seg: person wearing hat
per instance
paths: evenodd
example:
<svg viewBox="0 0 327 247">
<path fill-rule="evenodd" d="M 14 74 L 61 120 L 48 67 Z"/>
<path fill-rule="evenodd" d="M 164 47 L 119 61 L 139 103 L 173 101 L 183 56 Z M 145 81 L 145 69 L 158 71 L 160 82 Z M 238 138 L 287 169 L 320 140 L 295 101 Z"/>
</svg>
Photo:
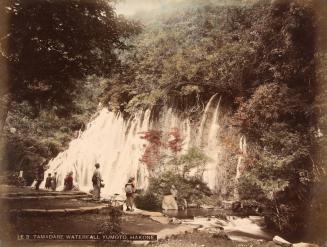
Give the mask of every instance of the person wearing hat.
<svg viewBox="0 0 327 247">
<path fill-rule="evenodd" d="M 98 163 L 96 163 L 95 166 L 96 169 L 95 170 L 92 177 L 93 189 L 93 199 L 96 200 L 100 200 L 101 187 L 102 177 L 100 171 L 100 164 Z"/>
<path fill-rule="evenodd" d="M 71 191 L 73 188 L 73 172 L 71 172 L 73 171 L 69 172 L 66 176 L 64 180 L 64 191 Z"/>
<path fill-rule="evenodd" d="M 126 202 L 127 210 L 125 211 L 133 211 L 134 201 L 134 195 L 136 190 L 135 189 L 135 179 L 134 177 L 130 177 L 126 185 L 125 186 L 126 198 Z"/>
</svg>

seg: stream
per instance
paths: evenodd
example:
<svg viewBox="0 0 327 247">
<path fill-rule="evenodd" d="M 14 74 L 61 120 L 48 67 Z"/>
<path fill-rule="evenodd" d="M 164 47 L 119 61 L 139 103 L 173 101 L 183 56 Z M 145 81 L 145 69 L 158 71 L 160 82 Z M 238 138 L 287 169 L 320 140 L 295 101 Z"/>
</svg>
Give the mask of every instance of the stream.
<svg viewBox="0 0 327 247">
<path fill-rule="evenodd" d="M 267 240 L 271 240 L 273 236 L 272 232 L 267 229 L 264 223 L 264 216 L 248 216 L 232 215 L 232 212 L 227 210 L 221 209 L 213 209 L 193 208 L 185 210 L 169 210 L 163 213 L 171 218 L 175 218 L 181 221 L 182 224 L 195 225 L 199 227 L 198 230 L 201 231 L 205 231 L 211 233 L 219 233 L 222 229 L 231 240 L 243 242 L 260 239 Z"/>
</svg>

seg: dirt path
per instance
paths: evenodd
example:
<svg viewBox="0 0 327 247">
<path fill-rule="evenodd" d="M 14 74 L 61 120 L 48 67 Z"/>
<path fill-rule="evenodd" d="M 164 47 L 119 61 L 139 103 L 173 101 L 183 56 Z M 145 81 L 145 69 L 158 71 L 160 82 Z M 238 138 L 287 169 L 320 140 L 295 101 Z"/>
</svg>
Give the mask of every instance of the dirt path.
<svg viewBox="0 0 327 247">
<path fill-rule="evenodd" d="M 57 216 L 49 214 L 47 215 L 27 215 L 8 213 L 8 210 L 0 210 L 0 220 L 1 224 L 0 231 L 0 246 L 11 247 L 39 247 L 47 246 L 54 247 L 59 246 L 76 247 L 89 247 L 93 246 L 98 247 L 107 246 L 124 247 L 131 246 L 131 242 L 106 241 L 108 242 L 72 241 L 67 242 L 57 241 L 16 241 L 18 234 L 96 234 L 103 231 L 103 226 L 111 221 L 109 213 L 109 209 L 102 209 L 100 212 L 71 215 L 69 214 Z M 184 246 L 205 247 L 225 247 L 234 246 L 238 247 L 257 246 L 262 246 L 257 243 L 252 243 L 248 245 L 244 243 L 237 243 L 230 240 L 215 238 L 212 234 L 194 231 L 194 227 L 169 223 L 167 218 L 163 217 L 160 213 L 150 212 L 143 212 L 123 213 L 121 220 L 121 232 L 127 234 L 153 234 L 157 235 L 160 241 L 150 243 L 149 246 L 154 247 L 180 247 Z M 2 201 L 6 204 L 7 209 L 18 208 L 61 208 L 71 206 L 73 207 L 94 204 L 93 202 L 86 202 L 79 200 L 58 200 L 40 199 L 34 200 L 21 199 L 12 201 L 8 200 Z M 38 193 L 26 188 L 7 188 L 6 193 Z M 137 242 L 138 246 L 142 245 L 142 242 Z M 39 195 L 48 192 L 42 191 Z M 164 239 L 169 237 L 169 241 Z"/>
<path fill-rule="evenodd" d="M 194 232 L 196 233 L 175 236 L 168 239 L 151 243 L 146 245 L 141 243 L 136 243 L 113 241 L 102 242 L 82 241 L 39 241 L 27 242 L 6 242 L 6 247 L 64 247 L 129 247 L 147 246 L 152 247 L 280 247 L 271 242 L 263 242 L 255 241 L 243 243 L 222 239 L 213 238 L 211 234 L 204 233 Z"/>
</svg>

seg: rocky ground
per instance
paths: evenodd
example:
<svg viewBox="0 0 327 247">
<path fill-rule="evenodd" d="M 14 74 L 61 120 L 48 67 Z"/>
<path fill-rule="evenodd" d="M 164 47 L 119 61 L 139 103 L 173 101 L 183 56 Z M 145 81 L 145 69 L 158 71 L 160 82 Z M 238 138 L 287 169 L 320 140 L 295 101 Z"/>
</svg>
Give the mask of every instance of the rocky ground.
<svg viewBox="0 0 327 247">
<path fill-rule="evenodd" d="M 153 247 L 180 247 L 184 246 L 205 247 L 227 247 L 231 246 L 240 247 L 279 247 L 275 243 L 264 240 L 251 240 L 244 242 L 232 241 L 224 234 L 206 232 L 202 230 L 195 225 L 180 224 L 180 221 L 172 222 L 169 218 L 158 212 L 137 211 L 132 213 L 124 212 L 120 219 L 120 223 L 121 231 L 126 234 L 152 234 L 157 235 L 159 240 L 154 242 L 128 242 L 108 241 L 104 242 L 90 241 L 17 241 L 18 234 L 92 234 L 102 233 L 105 225 L 112 221 L 109 211 L 105 203 L 98 203 L 90 201 L 89 195 L 85 194 L 82 197 L 80 192 L 65 193 L 44 191 L 36 192 L 28 188 L 4 187 L 0 187 L 0 195 L 2 207 L 0 211 L 0 220 L 1 224 L 0 231 L 0 246 L 11 247 L 20 247 L 63 246 L 72 247 L 77 246 L 81 247 L 88 246 L 129 246 L 136 245 L 140 246 L 145 245 Z"/>
</svg>

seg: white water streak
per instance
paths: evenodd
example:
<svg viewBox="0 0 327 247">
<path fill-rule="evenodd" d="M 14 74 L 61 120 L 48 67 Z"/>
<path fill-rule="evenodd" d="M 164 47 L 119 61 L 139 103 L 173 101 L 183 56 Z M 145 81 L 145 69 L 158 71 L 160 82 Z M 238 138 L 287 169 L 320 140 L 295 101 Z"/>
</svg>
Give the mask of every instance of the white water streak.
<svg viewBox="0 0 327 247">
<path fill-rule="evenodd" d="M 98 114 L 87 126 L 86 130 L 79 134 L 78 138 L 71 142 L 68 149 L 60 154 L 54 159 L 50 161 L 47 173 L 57 172 L 59 177 L 59 189 L 63 187 L 64 179 L 67 173 L 73 171 L 74 184 L 78 185 L 80 190 L 88 192 L 92 187 L 92 183 L 91 179 L 94 169 L 95 163 L 100 163 L 100 169 L 105 185 L 102 191 L 102 196 L 107 197 L 115 193 L 124 194 L 124 186 L 130 176 L 134 176 L 137 181 L 137 185 L 138 189 L 146 189 L 148 185 L 149 172 L 145 164 L 141 163 L 140 161 L 148 141 L 141 138 L 141 133 L 153 129 L 160 130 L 164 133 L 168 133 L 175 129 L 179 130 L 183 140 L 183 144 L 181 154 L 185 154 L 191 146 L 195 145 L 201 148 L 211 159 L 204 173 L 204 180 L 211 189 L 215 189 L 218 185 L 222 172 L 219 168 L 219 164 L 220 144 L 218 136 L 220 131 L 219 124 L 219 116 L 221 97 L 215 105 L 213 104 L 217 94 L 214 94 L 207 104 L 201 120 L 198 134 L 193 131 L 190 119 L 186 118 L 181 118 L 177 112 L 170 108 L 164 108 L 158 121 L 150 121 L 150 109 L 144 113 L 140 113 L 126 121 L 120 115 L 116 115 L 106 109 L 100 110 Z"/>
<path fill-rule="evenodd" d="M 206 135 L 207 141 L 205 145 L 204 145 L 203 149 L 206 155 L 209 156 L 210 160 L 207 165 L 206 169 L 203 175 L 204 181 L 206 181 L 210 189 L 215 190 L 219 185 L 219 181 L 222 174 L 222 169 L 219 169 L 219 163 L 221 150 L 220 143 L 218 138 L 219 128 L 219 112 L 220 108 L 221 96 L 215 108 L 210 124 L 208 127 L 209 131 L 207 137 Z M 209 103 L 212 104 L 209 100 L 208 104 L 207 115 L 210 108 Z M 202 135 L 201 140 L 204 136 L 202 131 Z M 203 141 L 200 142 L 203 143 Z"/>
<path fill-rule="evenodd" d="M 48 173 L 57 171 L 59 178 L 59 188 L 63 188 L 64 176 L 71 171 L 73 172 L 74 182 L 82 191 L 88 192 L 92 187 L 91 177 L 95 168 L 95 163 L 100 163 L 100 169 L 105 185 L 103 189 L 103 196 L 107 197 L 111 194 L 117 193 L 123 194 L 124 185 L 130 176 L 135 176 L 137 179 L 138 188 L 147 188 L 147 179 L 148 173 L 146 168 L 139 161 L 144 150 L 145 140 L 141 139 L 139 132 L 148 130 L 150 111 L 144 112 L 144 120 L 139 116 L 126 122 L 122 117 L 103 108 L 95 119 L 90 123 L 85 131 L 76 139 L 71 142 L 68 149 L 60 154 L 54 159 L 50 161 Z"/>
<path fill-rule="evenodd" d="M 236 170 L 235 183 L 237 185 L 242 174 L 241 171 L 243 164 L 244 159 L 247 154 L 247 145 L 245 136 L 241 136 L 239 143 L 240 152 L 240 156 L 239 154 Z M 234 190 L 234 199 L 239 200 L 239 192 L 237 186 L 236 186 Z"/>
<path fill-rule="evenodd" d="M 214 94 L 210 99 L 207 104 L 205 108 L 204 112 L 202 116 L 200 124 L 199 131 L 197 138 L 197 145 L 200 146 L 201 146 L 202 136 L 203 138 L 203 133 L 205 126 L 206 121 L 208 117 L 208 113 L 212 103 L 215 98 L 218 94 Z"/>
</svg>

